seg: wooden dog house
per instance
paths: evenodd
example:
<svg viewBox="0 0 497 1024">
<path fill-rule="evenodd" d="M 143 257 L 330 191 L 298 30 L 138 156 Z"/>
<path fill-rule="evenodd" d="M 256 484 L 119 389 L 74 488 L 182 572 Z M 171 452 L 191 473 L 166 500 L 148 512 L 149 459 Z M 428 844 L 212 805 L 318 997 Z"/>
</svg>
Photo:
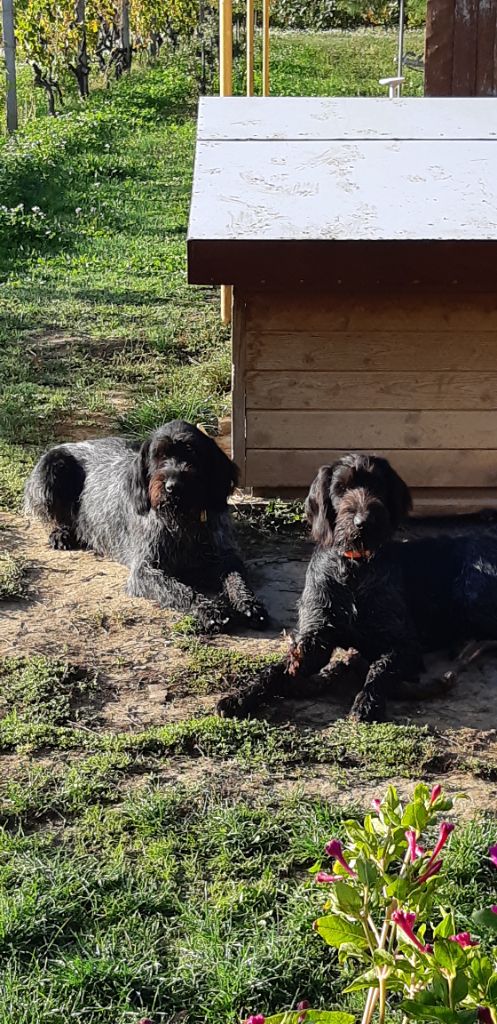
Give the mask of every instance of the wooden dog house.
<svg viewBox="0 0 497 1024">
<path fill-rule="evenodd" d="M 188 273 L 191 284 L 233 284 L 233 454 L 241 470 L 241 485 L 261 494 L 294 495 L 304 493 L 318 467 L 347 449 L 384 453 L 413 489 L 418 513 L 470 511 L 497 506 L 497 99 L 275 98 L 208 98 L 201 101 L 188 245 Z"/>
</svg>

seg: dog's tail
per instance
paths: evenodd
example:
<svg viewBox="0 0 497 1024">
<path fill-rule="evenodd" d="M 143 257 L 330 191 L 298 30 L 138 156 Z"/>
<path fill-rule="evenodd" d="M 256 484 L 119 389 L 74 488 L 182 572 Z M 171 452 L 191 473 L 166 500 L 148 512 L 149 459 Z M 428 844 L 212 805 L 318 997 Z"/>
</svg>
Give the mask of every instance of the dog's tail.
<svg viewBox="0 0 497 1024">
<path fill-rule="evenodd" d="M 74 514 L 82 492 L 85 480 L 85 471 L 83 466 L 74 455 L 63 446 L 57 446 L 43 455 L 36 465 L 26 483 L 24 495 L 24 513 L 29 516 L 35 516 L 43 521 L 68 524 Z"/>
</svg>

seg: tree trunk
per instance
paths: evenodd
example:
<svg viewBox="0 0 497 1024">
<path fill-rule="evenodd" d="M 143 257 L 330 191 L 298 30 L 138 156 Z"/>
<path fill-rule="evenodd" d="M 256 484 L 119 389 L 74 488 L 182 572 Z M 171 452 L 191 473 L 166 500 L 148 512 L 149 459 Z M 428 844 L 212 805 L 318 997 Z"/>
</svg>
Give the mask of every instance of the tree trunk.
<svg viewBox="0 0 497 1024">
<path fill-rule="evenodd" d="M 14 26 L 14 17 L 13 0 L 2 0 L 2 21 L 7 83 L 7 129 L 9 133 L 16 132 L 18 125 L 15 49 L 16 49 Z"/>
<path fill-rule="evenodd" d="M 89 94 L 89 67 L 87 49 L 86 26 L 86 0 L 76 0 L 75 9 L 76 22 L 79 32 L 79 40 L 76 64 L 72 69 L 75 75 L 81 97 L 87 98 Z"/>
<path fill-rule="evenodd" d="M 121 70 L 129 70 L 131 66 L 132 54 L 130 35 L 129 14 L 129 0 L 121 0 L 120 29 L 121 66 Z"/>
</svg>

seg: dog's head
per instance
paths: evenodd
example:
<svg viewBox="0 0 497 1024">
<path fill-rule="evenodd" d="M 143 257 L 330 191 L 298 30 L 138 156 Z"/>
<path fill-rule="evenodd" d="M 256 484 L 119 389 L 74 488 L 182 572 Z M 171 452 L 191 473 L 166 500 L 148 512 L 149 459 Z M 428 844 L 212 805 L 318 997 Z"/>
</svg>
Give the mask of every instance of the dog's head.
<svg viewBox="0 0 497 1024">
<path fill-rule="evenodd" d="M 412 506 L 410 493 L 407 486 L 385 459 L 373 455 L 347 454 L 332 465 L 321 467 L 311 486 L 306 502 L 306 511 L 312 530 L 312 538 L 321 546 L 333 546 L 342 554 L 356 559 L 374 553 L 393 533 Z"/>
<path fill-rule="evenodd" d="M 205 511 L 221 511 L 226 505 L 227 499 L 237 482 L 238 472 L 236 465 L 230 460 L 212 439 L 186 421 L 175 420 L 156 430 L 142 445 L 134 461 L 130 476 L 130 494 L 135 509 L 143 516 L 152 508 L 164 516 Z"/>
</svg>

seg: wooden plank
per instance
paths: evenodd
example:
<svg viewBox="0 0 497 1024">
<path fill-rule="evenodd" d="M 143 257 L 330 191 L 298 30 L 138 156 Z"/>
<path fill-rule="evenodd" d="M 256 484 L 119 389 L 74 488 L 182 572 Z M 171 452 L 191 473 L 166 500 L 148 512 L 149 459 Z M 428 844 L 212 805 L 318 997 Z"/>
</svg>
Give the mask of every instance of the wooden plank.
<svg viewBox="0 0 497 1024">
<path fill-rule="evenodd" d="M 452 96 L 466 97 L 475 95 L 476 77 L 476 57 L 478 33 L 478 8 L 479 0 L 455 0 L 454 34 L 453 47 Z"/>
<path fill-rule="evenodd" d="M 452 92 L 452 59 L 454 30 L 455 0 L 428 0 L 426 24 L 425 47 L 425 78 L 424 87 L 425 97 L 449 97 Z"/>
<path fill-rule="evenodd" d="M 234 299 L 232 333 L 232 432 L 233 458 L 239 469 L 239 486 L 245 486 L 246 468 L 246 454 L 245 433 L 246 429 L 245 390 L 245 360 L 246 356 L 245 335 L 245 326 L 246 306 L 243 297 L 238 297 L 235 290 Z"/>
<path fill-rule="evenodd" d="M 410 490 L 414 506 L 410 518 L 441 517 L 476 514 L 486 510 L 497 511 L 497 489 L 470 489 L 454 488 L 450 490 L 441 491 L 435 488 L 428 490 L 422 490 L 415 488 Z M 280 488 L 276 489 L 265 487 L 252 489 L 254 496 L 269 499 L 274 498 L 277 493 L 280 498 L 305 500 L 308 488 Z"/>
<path fill-rule="evenodd" d="M 298 373 L 283 370 L 278 372 L 270 371 L 249 371 L 246 375 L 246 409 L 290 409 L 294 410 L 355 409 L 443 409 L 452 410 L 497 409 L 497 372 L 476 373 L 472 372 L 422 372 L 418 371 L 390 372 L 334 372 L 304 371 Z"/>
<path fill-rule="evenodd" d="M 493 120 L 488 109 L 474 98 L 466 98 L 455 104 L 447 97 L 428 103 L 421 97 L 401 97 L 393 104 L 386 103 L 384 97 L 251 97 L 233 97 L 226 101 L 210 96 L 200 98 L 197 135 L 200 141 L 251 141 L 359 140 L 375 142 L 379 140 L 476 139 L 495 138 Z M 448 57 L 435 61 L 429 72 L 449 81 L 452 71 L 451 53 L 448 47 Z M 453 17 L 454 0 L 437 0 L 437 8 L 444 6 Z M 444 43 L 448 38 L 446 14 L 444 9 Z M 480 0 L 480 4 L 492 4 L 494 0 Z"/>
<path fill-rule="evenodd" d="M 398 472 L 403 476 L 411 487 L 447 487 L 476 488 L 497 487 L 497 448 L 491 451 L 459 450 L 434 451 L 430 450 L 406 450 L 376 449 L 376 454 L 387 458 Z M 306 450 L 286 449 L 277 450 L 261 450 L 247 449 L 247 486 L 272 489 L 273 493 L 284 488 L 308 488 L 319 467 L 331 463 L 344 452 L 336 449 Z"/>
<path fill-rule="evenodd" d="M 449 372 L 469 368 L 475 371 L 495 371 L 497 367 L 497 334 L 493 332 L 410 332 L 399 334 L 392 332 L 313 332 L 309 334 L 274 332 L 264 334 L 249 332 L 245 335 L 246 347 L 246 364 L 248 369 L 269 370 L 388 371 L 411 370 L 416 367 L 425 371 Z"/>
<path fill-rule="evenodd" d="M 423 291 L 412 292 L 398 291 L 388 295 L 379 295 L 362 290 L 353 294 L 331 294 L 327 292 L 301 292 L 288 290 L 284 292 L 247 292 L 247 330 L 261 330 L 298 331 L 299 327 L 305 331 L 365 331 L 416 332 L 420 330 L 446 332 L 497 330 L 497 296 L 494 291 L 488 294 L 468 295 L 460 292 L 444 292 L 436 294 Z"/>
<path fill-rule="evenodd" d="M 476 81 L 475 90 L 478 97 L 491 97 L 497 95 L 497 84 L 494 78 L 494 51 L 497 41 L 496 33 L 497 25 L 497 11 L 495 0 L 480 0 L 478 14 L 478 32 L 476 66 Z"/>
<path fill-rule="evenodd" d="M 392 411 L 374 410 L 352 411 L 253 411 L 246 414 L 246 447 L 279 449 L 285 447 L 308 449 L 317 443 L 324 447 L 331 446 L 349 449 L 361 448 L 420 449 L 446 449 L 450 447 L 461 449 L 493 449 L 497 443 L 497 417 L 493 411 Z"/>
</svg>

